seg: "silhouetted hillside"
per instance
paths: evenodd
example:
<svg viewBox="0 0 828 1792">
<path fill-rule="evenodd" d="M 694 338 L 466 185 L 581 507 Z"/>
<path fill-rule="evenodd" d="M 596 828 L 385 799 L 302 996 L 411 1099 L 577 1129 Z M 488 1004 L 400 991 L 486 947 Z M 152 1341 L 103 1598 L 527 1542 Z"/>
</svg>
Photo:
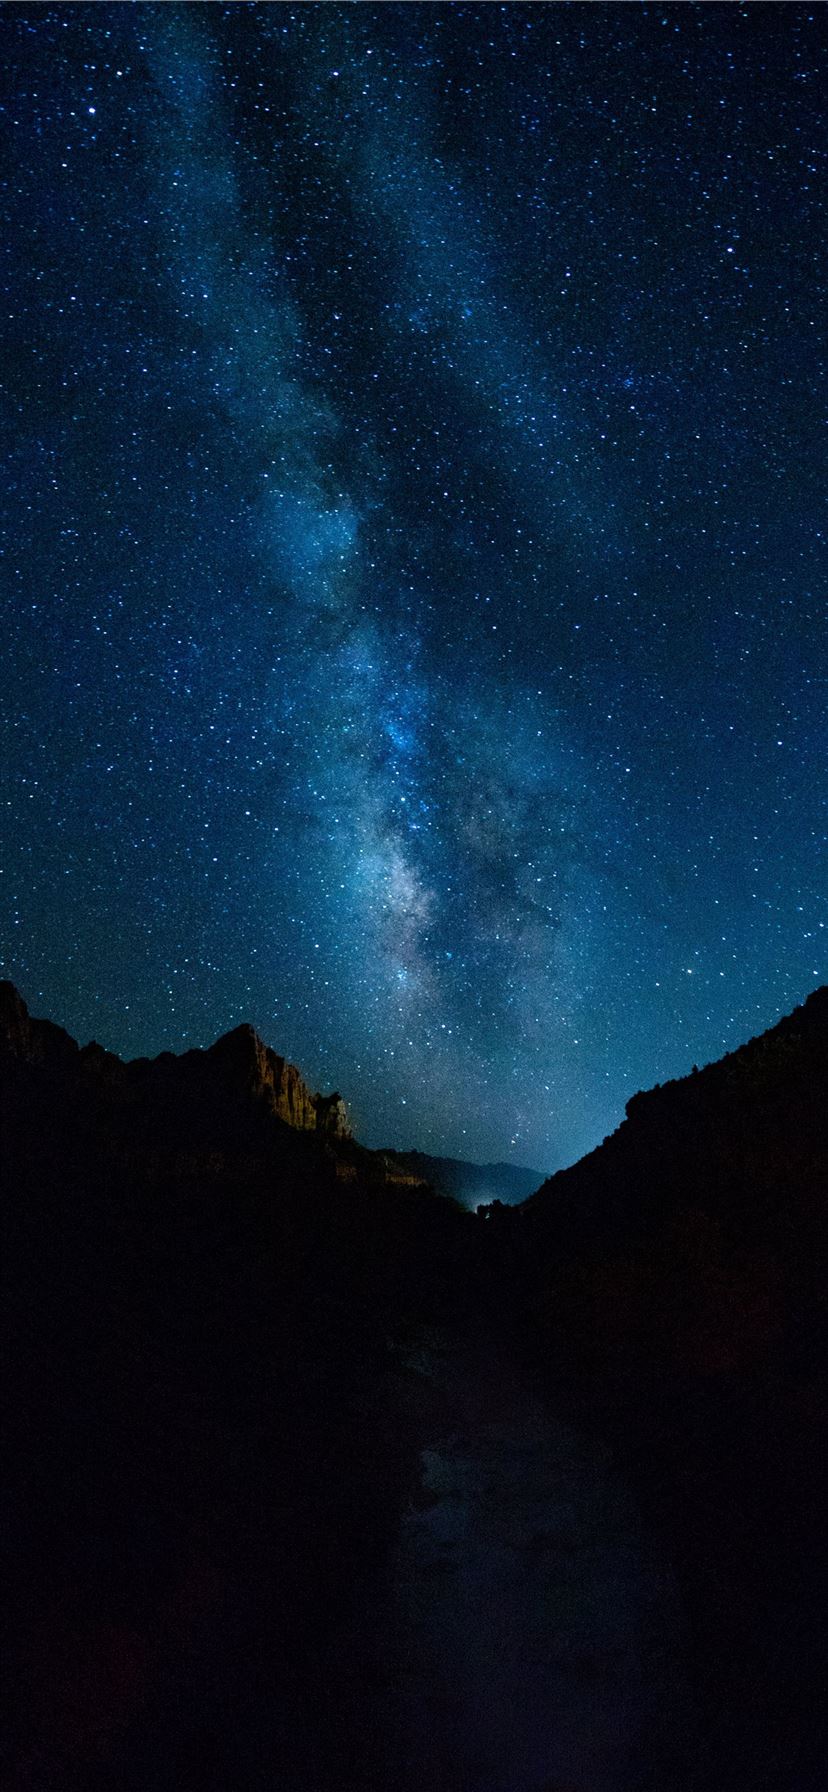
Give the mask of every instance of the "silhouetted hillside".
<svg viewBox="0 0 828 1792">
<path fill-rule="evenodd" d="M 4 1431 L 5 1543 L 11 1613 L 6 1622 L 2 1782 L 15 1791 L 259 1787 L 264 1763 L 288 1792 L 366 1785 L 364 1702 L 376 1645 L 360 1615 L 386 1572 L 402 1509 L 418 1479 L 420 1383 L 404 1361 L 421 1330 L 463 1324 L 473 1218 L 416 1182 L 395 1187 L 380 1160 L 319 1118 L 337 1110 L 303 1094 L 298 1072 L 286 1077 L 249 1029 L 239 1029 L 207 1052 L 125 1064 L 94 1046 L 81 1051 L 61 1029 L 33 1020 L 10 987 L 3 990 L 0 1060 L 3 1144 L 2 1335 L 7 1397 Z M 281 1118 L 277 1097 L 292 1091 L 294 1125 Z"/>
<path fill-rule="evenodd" d="M 623 1452 L 643 1495 L 667 1531 L 682 1572 L 696 1638 L 698 1671 L 715 1708 L 719 1771 L 732 1786 L 817 1788 L 826 1782 L 822 1663 L 828 1582 L 825 1538 L 828 1486 L 828 991 L 822 988 L 771 1030 L 698 1073 L 632 1098 L 619 1130 L 580 1163 L 552 1178 L 516 1215 L 492 1215 L 502 1253 L 515 1250 L 516 1300 L 527 1317 L 531 1354 L 551 1383 L 575 1387 Z"/>
<path fill-rule="evenodd" d="M 780 1208 L 786 1191 L 802 1214 L 810 1205 L 804 1190 L 824 1188 L 825 1112 L 819 1094 L 828 1073 L 828 988 L 821 988 L 774 1027 L 718 1061 L 689 1076 L 636 1095 L 627 1103 L 625 1123 L 580 1163 L 551 1177 L 524 1206 L 524 1213 L 540 1231 L 586 1242 L 594 1223 L 604 1242 L 613 1230 L 621 1241 L 662 1220 L 670 1207 L 684 1203 L 691 1189 L 695 1204 L 755 1230 L 771 1217 L 760 1191 L 766 1189 L 771 1208 Z M 825 1222 L 821 1201 L 817 1200 L 816 1227 Z"/>
</svg>

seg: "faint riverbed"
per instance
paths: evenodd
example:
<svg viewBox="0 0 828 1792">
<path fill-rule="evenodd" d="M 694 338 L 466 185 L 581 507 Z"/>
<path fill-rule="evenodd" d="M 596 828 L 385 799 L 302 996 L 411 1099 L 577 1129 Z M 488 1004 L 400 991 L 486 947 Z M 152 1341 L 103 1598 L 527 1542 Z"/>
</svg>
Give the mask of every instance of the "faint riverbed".
<svg viewBox="0 0 828 1792">
<path fill-rule="evenodd" d="M 422 1482 L 403 1518 L 394 1565 L 392 1604 L 382 1624 L 388 1676 L 371 1715 L 379 1753 L 375 1779 L 384 1792 L 455 1792 L 677 1792 L 693 1782 L 693 1724 L 683 1665 L 682 1621 L 673 1577 L 601 1445 L 577 1432 L 533 1396 L 499 1356 L 482 1345 L 445 1353 L 431 1344 L 409 1362 L 434 1393 L 435 1422 L 421 1457 Z"/>
</svg>

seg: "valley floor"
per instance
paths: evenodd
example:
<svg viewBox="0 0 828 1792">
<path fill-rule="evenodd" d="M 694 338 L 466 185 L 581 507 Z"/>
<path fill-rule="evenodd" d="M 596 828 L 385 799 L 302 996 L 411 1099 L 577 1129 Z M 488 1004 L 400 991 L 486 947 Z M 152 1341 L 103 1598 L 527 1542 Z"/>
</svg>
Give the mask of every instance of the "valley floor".
<svg viewBox="0 0 828 1792">
<path fill-rule="evenodd" d="M 384 1792 L 627 1792 L 664 1792 L 696 1784 L 697 1741 L 686 1673 L 682 1618 L 673 1574 L 601 1445 L 550 1409 L 527 1388 L 509 1356 L 486 1339 L 457 1341 L 431 1334 L 408 1357 L 407 1374 L 416 1377 L 423 1419 L 420 1481 L 402 1518 L 389 1589 L 362 1630 L 366 1680 L 374 1684 L 359 1726 L 376 1753 L 363 1771 Z"/>
</svg>

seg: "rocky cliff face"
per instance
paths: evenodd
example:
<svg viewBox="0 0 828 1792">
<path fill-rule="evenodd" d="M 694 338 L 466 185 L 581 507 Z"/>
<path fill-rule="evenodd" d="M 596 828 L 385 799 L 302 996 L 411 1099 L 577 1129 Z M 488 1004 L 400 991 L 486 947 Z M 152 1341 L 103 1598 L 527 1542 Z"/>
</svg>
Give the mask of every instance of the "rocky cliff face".
<svg viewBox="0 0 828 1792">
<path fill-rule="evenodd" d="M 242 1025 L 219 1039 L 206 1055 L 220 1076 L 236 1094 L 259 1104 L 291 1127 L 306 1131 L 317 1131 L 330 1138 L 350 1138 L 351 1130 L 344 1101 L 337 1092 L 327 1096 L 311 1093 L 297 1068 L 266 1046 L 252 1026 Z"/>
<path fill-rule="evenodd" d="M 68 1033 L 50 1022 L 32 1017 L 14 984 L 0 981 L 0 1055 L 7 1061 L 70 1073 L 90 1090 L 108 1091 L 132 1101 L 141 1093 L 174 1100 L 176 1091 L 191 1098 L 200 1085 L 206 1099 L 219 1099 L 253 1107 L 300 1131 L 315 1132 L 333 1142 L 351 1139 L 351 1130 L 345 1103 L 338 1093 L 326 1095 L 311 1092 L 297 1068 L 265 1045 L 253 1028 L 244 1024 L 220 1038 L 207 1052 L 191 1051 L 178 1057 L 168 1052 L 153 1060 L 141 1059 L 125 1062 L 93 1042 L 81 1049 Z"/>
</svg>

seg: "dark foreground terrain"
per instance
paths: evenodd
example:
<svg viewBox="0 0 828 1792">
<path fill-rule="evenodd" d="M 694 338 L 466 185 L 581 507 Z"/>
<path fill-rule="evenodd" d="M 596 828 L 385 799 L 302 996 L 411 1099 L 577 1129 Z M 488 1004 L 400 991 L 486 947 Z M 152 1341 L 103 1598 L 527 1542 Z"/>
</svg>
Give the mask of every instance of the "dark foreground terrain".
<svg viewBox="0 0 828 1792">
<path fill-rule="evenodd" d="M 245 1792 L 726 1792 L 821 1792 L 825 1785 L 826 1349 L 828 990 L 769 1033 L 695 1076 L 635 1098 L 618 1133 L 519 1207 L 473 1215 L 431 1189 L 412 1162 L 357 1146 L 338 1096 L 318 1097 L 246 1028 L 204 1052 L 126 1064 L 31 1018 L 11 985 L 1 986 L 3 1124 L 4 1576 L 8 1594 L 2 1781 L 15 1792 L 233 1788 Z"/>
</svg>

